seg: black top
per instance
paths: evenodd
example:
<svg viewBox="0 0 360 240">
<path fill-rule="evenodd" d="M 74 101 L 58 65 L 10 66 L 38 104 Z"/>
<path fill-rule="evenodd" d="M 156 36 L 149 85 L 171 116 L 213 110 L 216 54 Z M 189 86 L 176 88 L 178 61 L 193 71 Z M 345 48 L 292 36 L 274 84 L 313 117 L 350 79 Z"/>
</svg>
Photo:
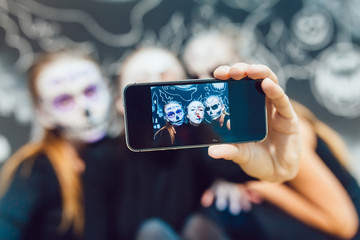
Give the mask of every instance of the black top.
<svg viewBox="0 0 360 240">
<path fill-rule="evenodd" d="M 223 178 L 235 182 L 242 182 L 253 179 L 244 173 L 239 166 L 231 161 L 210 159 L 207 154 L 207 148 L 172 150 L 152 152 L 135 153 L 128 150 L 122 137 L 119 143 L 120 157 L 119 166 L 118 183 L 116 189 L 118 193 L 117 202 L 117 239 L 133 239 L 135 234 L 142 222 L 150 218 L 159 218 L 167 222 L 174 228 L 179 231 L 185 222 L 187 217 L 196 212 L 200 209 L 200 198 L 203 193 L 213 182 L 216 178 Z"/>
<path fill-rule="evenodd" d="M 58 227 L 61 220 L 61 197 L 59 189 L 59 185 L 54 171 L 48 159 L 44 156 L 40 156 L 35 159 L 30 175 L 26 177 L 25 170 L 30 167 L 30 161 L 23 163 L 16 173 L 8 191 L 0 201 L 0 240 L 31 239 L 76 239 L 73 235 L 70 230 L 63 233 L 59 232 Z"/>
<path fill-rule="evenodd" d="M 84 240 L 114 239 L 111 234 L 113 227 L 115 215 L 114 208 L 115 200 L 115 191 L 117 187 L 115 178 L 118 174 L 119 158 L 116 154 L 118 153 L 118 140 L 116 139 L 107 138 L 89 145 L 81 151 L 80 155 L 87 165 L 84 173 L 82 176 L 84 196 L 85 212 L 85 217 Z"/>
<path fill-rule="evenodd" d="M 179 126 L 174 126 L 176 133 L 174 136 L 174 142 L 175 143 L 171 144 L 171 139 L 169 131 L 165 128 L 158 131 L 154 138 L 155 146 L 160 147 L 176 146 L 191 145 L 199 145 L 212 144 L 214 139 L 218 139 L 216 140 L 222 139 L 222 136 L 219 136 L 219 133 L 213 129 L 211 124 L 202 123 L 198 126 L 194 126 L 189 123 Z M 229 132 L 226 127 L 226 133 L 229 134 Z"/>
<path fill-rule="evenodd" d="M 60 232 L 58 229 L 61 219 L 62 207 L 62 202 L 59 184 L 53 168 L 50 163 L 47 157 L 43 155 L 40 155 L 34 159 L 31 171 L 28 175 L 23 175 L 24 171 L 28 168 L 32 161 L 25 161 L 19 168 L 14 177 L 9 189 L 0 201 L 0 240 L 30 239 L 45 240 L 63 240 L 82 239 L 79 237 L 75 237 L 71 229 L 65 232 Z M 96 240 L 101 239 L 110 239 L 109 230 L 112 226 L 110 220 L 114 218 L 112 209 L 109 208 L 113 206 L 112 202 L 113 186 L 107 177 L 115 175 L 113 166 L 114 162 L 107 156 L 112 154 L 112 148 L 116 145 L 110 139 L 106 139 L 97 143 L 90 145 L 83 150 L 81 156 L 84 160 L 86 165 L 86 169 L 82 177 L 84 191 L 85 217 L 85 225 L 83 239 L 92 239 Z"/>
<path fill-rule="evenodd" d="M 342 165 L 341 164 L 332 153 L 326 143 L 320 138 L 318 138 L 317 143 L 316 152 L 319 156 L 340 182 L 347 191 L 352 199 L 359 199 L 360 201 L 360 189 L 356 179 L 352 176 L 350 172 Z"/>
<path fill-rule="evenodd" d="M 82 151 L 81 156 L 86 164 L 86 169 L 82 177 L 84 190 L 85 220 L 84 239 L 133 239 L 134 235 L 142 222 L 147 219 L 155 217 L 160 218 L 166 221 L 177 230 L 180 230 L 189 215 L 199 210 L 201 195 L 213 182 L 216 178 L 221 177 L 230 181 L 241 182 L 252 179 L 243 172 L 239 166 L 230 161 L 212 159 L 208 157 L 206 148 L 139 153 L 132 152 L 126 147 L 124 137 L 115 140 L 107 139 L 91 145 Z M 49 161 L 44 155 L 40 155 L 34 161 L 31 172 L 28 176 L 22 176 L 22 170 L 30 161 L 25 161 L 16 173 L 8 191 L 0 201 L 0 240 L 29 239 L 60 239 L 79 239 L 73 235 L 71 230 L 64 233 L 57 231 L 61 218 L 61 198 L 58 180 Z"/>
<path fill-rule="evenodd" d="M 227 127 L 227 123 L 230 119 L 230 115 L 226 114 L 225 113 L 224 118 L 223 124 L 221 127 L 220 124 L 217 120 L 210 121 L 212 122 L 210 124 L 211 128 L 215 134 L 214 137 L 214 139 L 216 139 L 220 141 L 224 141 L 225 140 L 229 137 L 231 132 L 230 131 Z"/>
<path fill-rule="evenodd" d="M 165 127 L 159 130 L 154 137 L 155 146 L 160 147 L 176 146 L 189 144 L 192 138 L 190 130 L 187 126 L 187 124 L 182 124 L 184 125 L 176 126 L 172 126 L 176 132 L 174 132 L 174 140 L 172 144 L 171 141 L 171 137 L 168 129 Z M 167 126 L 171 126 L 171 124 L 167 122 Z"/>
</svg>

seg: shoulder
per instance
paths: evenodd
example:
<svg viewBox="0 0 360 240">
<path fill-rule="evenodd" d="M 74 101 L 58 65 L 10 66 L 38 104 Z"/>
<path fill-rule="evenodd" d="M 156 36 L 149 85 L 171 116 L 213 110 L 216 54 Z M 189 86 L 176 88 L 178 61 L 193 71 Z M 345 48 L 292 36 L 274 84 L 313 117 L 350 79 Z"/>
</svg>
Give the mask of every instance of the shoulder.
<svg viewBox="0 0 360 240">
<path fill-rule="evenodd" d="M 43 155 L 39 155 L 33 158 L 26 159 L 16 170 L 13 177 L 10 181 L 9 186 L 0 200 L 0 238 L 3 239 L 4 235 L 7 240 L 11 234 L 11 239 L 18 239 L 22 232 L 26 231 L 27 227 L 31 225 L 31 222 L 37 222 L 36 218 L 40 216 L 50 204 L 59 204 L 61 207 L 61 200 L 59 200 L 59 191 L 57 180 L 48 158 Z M 42 223 L 37 223 L 39 227 Z"/>
<path fill-rule="evenodd" d="M 38 155 L 28 159 L 20 166 L 23 168 L 30 167 L 32 171 L 30 171 L 34 174 L 44 174 L 48 175 L 50 173 L 54 173 L 54 170 L 52 165 L 48 157 L 44 154 L 38 154 Z"/>
<path fill-rule="evenodd" d="M 16 208 L 16 204 L 14 205 L 13 203 L 21 203 L 21 206 L 18 206 L 18 210 L 23 209 L 24 211 L 29 207 L 37 205 L 39 201 L 43 201 L 44 194 L 48 194 L 58 189 L 58 182 L 54 171 L 48 159 L 45 155 L 38 155 L 38 156 L 31 158 L 26 159 L 23 163 L 21 163 L 15 171 L 13 176 L 8 180 L 10 180 L 9 185 L 1 201 L 0 208 L 3 209 L 4 203 L 6 208 Z"/>
<path fill-rule="evenodd" d="M 53 183 L 57 184 L 57 180 L 55 172 L 51 164 L 49 159 L 43 154 L 42 154 L 26 159 L 23 163 L 22 162 L 16 170 L 13 177 L 11 185 L 16 188 L 36 187 L 43 188 L 47 185 Z"/>
<path fill-rule="evenodd" d="M 165 127 L 164 127 L 160 129 L 155 133 L 154 138 L 154 140 L 158 143 L 165 143 L 165 144 L 171 141 L 171 136 L 169 130 Z"/>
<path fill-rule="evenodd" d="M 166 127 L 165 125 L 164 127 L 163 127 L 160 129 L 155 133 L 155 137 L 167 135 L 169 135 L 169 131 Z"/>
</svg>

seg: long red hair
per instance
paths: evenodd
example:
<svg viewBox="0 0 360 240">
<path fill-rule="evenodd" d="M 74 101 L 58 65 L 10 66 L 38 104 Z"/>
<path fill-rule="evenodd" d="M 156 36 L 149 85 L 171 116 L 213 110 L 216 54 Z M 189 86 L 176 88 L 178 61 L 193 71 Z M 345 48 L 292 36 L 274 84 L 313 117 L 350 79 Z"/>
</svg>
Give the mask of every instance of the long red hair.
<svg viewBox="0 0 360 240">
<path fill-rule="evenodd" d="M 310 110 L 303 105 L 291 99 L 291 102 L 298 117 L 303 119 L 309 123 L 312 127 L 314 132 L 326 143 L 330 150 L 342 165 L 348 168 L 350 161 L 350 153 L 343 140 L 338 133 L 323 122 L 318 119 Z"/>
</svg>

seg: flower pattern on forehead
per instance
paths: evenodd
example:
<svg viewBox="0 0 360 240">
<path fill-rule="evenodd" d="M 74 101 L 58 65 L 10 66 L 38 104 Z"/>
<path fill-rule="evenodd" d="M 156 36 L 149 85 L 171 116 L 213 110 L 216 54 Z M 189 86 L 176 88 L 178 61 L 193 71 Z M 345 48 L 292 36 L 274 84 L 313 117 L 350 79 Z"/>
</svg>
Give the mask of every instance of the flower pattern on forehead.
<svg viewBox="0 0 360 240">
<path fill-rule="evenodd" d="M 170 101 L 172 102 L 168 102 L 164 107 L 165 119 L 170 123 L 175 126 L 179 126 L 183 124 L 184 122 L 184 111 L 182 106 L 181 103 L 180 103 L 176 101 Z"/>
<path fill-rule="evenodd" d="M 65 138 L 88 143 L 98 141 L 106 135 L 107 131 L 111 99 L 110 92 L 107 86 L 108 83 L 103 76 L 97 63 L 86 57 L 69 53 L 60 53 L 51 57 L 46 63 L 38 66 L 39 70 L 33 81 L 37 100 L 40 100 L 38 105 L 40 122 L 48 129 L 55 129 Z"/>
</svg>

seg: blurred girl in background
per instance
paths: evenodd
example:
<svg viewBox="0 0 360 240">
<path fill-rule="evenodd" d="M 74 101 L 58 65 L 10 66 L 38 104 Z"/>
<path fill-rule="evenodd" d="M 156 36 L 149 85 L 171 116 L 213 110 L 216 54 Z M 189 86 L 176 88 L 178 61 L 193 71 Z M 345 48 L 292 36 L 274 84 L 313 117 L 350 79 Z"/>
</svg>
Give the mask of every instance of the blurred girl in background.
<svg viewBox="0 0 360 240">
<path fill-rule="evenodd" d="M 0 239 L 14 240 L 19 239 L 107 239 L 107 218 L 106 202 L 100 185 L 101 177 L 95 172 L 100 164 L 101 159 L 93 154 L 84 153 L 88 145 L 95 144 L 107 135 L 108 118 L 111 100 L 107 84 L 96 62 L 91 58 L 75 52 L 62 52 L 43 54 L 35 63 L 29 72 L 29 87 L 36 114 L 44 132 L 41 140 L 28 143 L 13 155 L 5 164 L 1 173 L 0 189 L 1 193 L 0 208 Z"/>
<path fill-rule="evenodd" d="M 356 181 L 346 168 L 348 164 L 349 154 L 345 145 L 339 136 L 329 127 L 319 120 L 306 107 L 292 100 L 292 105 L 300 120 L 300 133 L 302 141 L 302 151 L 299 172 L 295 178 L 283 184 L 277 184 L 261 181 L 252 181 L 245 184 L 236 185 L 222 181 L 216 183 L 202 196 L 202 204 L 208 208 L 214 201 L 217 207 L 223 211 L 229 204 L 229 209 L 234 215 L 239 214 L 241 210 L 248 212 L 251 208 L 251 203 L 260 204 L 254 206 L 250 214 L 243 212 L 244 222 L 243 228 L 231 222 L 239 222 L 239 219 L 223 217 L 224 226 L 242 237 L 261 239 L 327 239 L 335 237 L 349 239 L 354 237 L 358 233 L 360 202 L 360 189 Z M 227 35 L 216 31 L 210 31 L 201 33 L 189 40 L 184 50 L 184 63 L 189 74 L 201 78 L 208 78 L 212 76 L 212 69 L 223 64 L 232 64 L 239 60 L 238 53 L 234 40 Z M 250 217 L 253 221 L 253 224 L 249 224 Z M 266 200 L 260 205 L 261 199 Z M 293 218 L 300 220 L 294 222 Z"/>
<path fill-rule="evenodd" d="M 117 147 L 120 151 L 122 166 L 119 170 L 118 176 L 119 183 L 117 204 L 117 233 L 118 239 L 229 239 L 223 230 L 214 222 L 202 214 L 200 206 L 200 199 L 205 190 L 211 186 L 215 179 L 223 178 L 233 182 L 242 182 L 255 179 L 251 176 L 272 181 L 284 181 L 284 176 L 288 179 L 294 176 L 296 172 L 296 161 L 289 165 L 287 160 L 296 159 L 299 147 L 296 116 L 293 111 L 289 101 L 282 90 L 277 84 L 277 78 L 271 70 L 264 66 L 247 65 L 242 69 L 231 67 L 220 69 L 214 74 L 223 80 L 245 72 L 250 72 L 249 77 L 261 76 L 265 79 L 262 86 L 268 97 L 268 106 L 280 118 L 285 114 L 288 118 L 281 120 L 288 123 L 280 126 L 277 121 L 272 121 L 268 124 L 281 130 L 281 142 L 277 141 L 279 131 L 269 131 L 268 141 L 263 143 L 244 146 L 243 144 L 217 145 L 209 148 L 183 149 L 149 152 L 131 152 L 124 143 L 124 136 L 120 137 L 121 146 Z M 161 48 L 140 48 L 130 55 L 124 62 L 120 70 L 119 79 L 120 95 L 126 85 L 132 82 L 139 82 L 173 80 L 179 80 L 184 79 L 185 72 L 174 54 Z M 271 151 L 287 152 L 276 159 L 271 159 L 267 143 L 274 147 Z M 120 97 L 117 105 L 120 113 L 124 112 L 122 100 Z M 262 155 L 261 160 L 250 157 Z M 278 110 L 279 105 L 288 107 Z M 239 151 L 244 147 L 247 151 Z M 274 173 L 288 173 L 284 175 Z M 268 116 L 271 120 L 274 116 Z M 293 175 L 288 175 L 290 171 Z M 250 152 L 254 154 L 245 154 Z"/>
</svg>

